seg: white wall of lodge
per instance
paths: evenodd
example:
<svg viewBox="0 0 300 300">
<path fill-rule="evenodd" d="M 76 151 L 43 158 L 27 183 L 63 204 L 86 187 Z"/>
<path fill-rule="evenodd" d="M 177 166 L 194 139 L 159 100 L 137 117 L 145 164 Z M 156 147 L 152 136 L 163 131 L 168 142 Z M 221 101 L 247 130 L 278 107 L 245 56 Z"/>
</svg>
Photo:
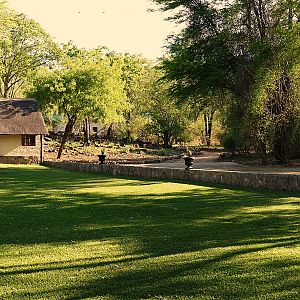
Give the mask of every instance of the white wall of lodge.
<svg viewBox="0 0 300 300">
<path fill-rule="evenodd" d="M 97 133 L 99 131 L 104 127 L 100 125 L 100 124 L 92 122 L 90 122 L 89 125 L 90 129 L 90 133 L 93 134 Z M 53 131 L 56 133 L 60 132 L 64 132 L 66 126 L 67 125 L 62 123 L 60 124 L 59 124 L 55 127 L 54 127 Z M 78 134 L 83 132 L 83 128 L 82 124 L 76 124 L 73 129 L 73 133 L 74 133 Z"/>
</svg>

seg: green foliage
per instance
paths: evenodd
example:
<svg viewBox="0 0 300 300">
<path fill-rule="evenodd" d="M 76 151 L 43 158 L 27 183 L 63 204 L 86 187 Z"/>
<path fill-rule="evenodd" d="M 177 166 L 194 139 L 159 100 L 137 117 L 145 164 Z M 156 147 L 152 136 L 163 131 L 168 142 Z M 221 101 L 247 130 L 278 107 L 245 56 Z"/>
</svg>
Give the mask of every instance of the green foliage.
<svg viewBox="0 0 300 300">
<path fill-rule="evenodd" d="M 153 63 L 139 56 L 126 54 L 121 57 L 123 63 L 122 70 L 122 78 L 124 82 L 126 95 L 131 105 L 127 107 L 124 113 L 125 122 L 126 140 L 129 142 L 138 138 L 144 138 L 144 133 L 143 131 L 148 121 L 146 115 L 149 108 L 149 102 L 151 102 L 154 82 L 156 81 L 155 72 Z"/>
<path fill-rule="evenodd" d="M 153 82 L 152 98 L 149 107 L 148 111 L 149 123 L 146 128 L 152 133 L 162 138 L 164 143 L 164 147 L 170 147 L 175 139 L 180 138 L 180 135 L 182 135 L 187 127 L 188 120 L 188 116 L 190 111 L 187 106 L 183 106 L 179 108 L 176 104 L 176 100 L 168 94 L 168 84 L 162 81 L 158 81 L 161 74 L 159 71 L 157 74 L 157 80 Z"/>
<path fill-rule="evenodd" d="M 240 131 L 236 131 L 230 130 L 232 131 L 227 131 L 222 137 L 222 147 L 223 145 L 225 151 L 229 151 L 233 154 L 249 154 L 250 150 L 251 144 L 249 140 L 245 139 L 245 136 L 242 135 Z"/>
<path fill-rule="evenodd" d="M 163 64 L 166 74 L 166 78 L 173 81 L 172 92 L 190 103 L 208 96 L 208 100 L 217 98 L 218 107 L 224 114 L 229 131 L 239 132 L 240 136 L 246 139 L 250 136 L 252 147 L 259 149 L 269 148 L 277 160 L 284 162 L 288 160 L 287 146 L 295 129 L 291 126 L 299 114 L 299 96 L 298 87 L 300 83 L 299 79 L 300 35 L 300 2 L 295 0 L 281 1 L 254 0 L 216 1 L 154 0 L 165 10 L 179 9 L 179 13 L 173 18 L 180 22 L 185 21 L 186 27 L 179 36 L 174 37 L 169 46 L 170 54 Z M 210 104 L 210 100 L 205 105 Z"/>
<path fill-rule="evenodd" d="M 65 56 L 59 68 L 53 69 L 43 69 L 37 74 L 33 80 L 33 87 L 27 92 L 28 96 L 36 98 L 45 111 L 52 114 L 56 112 L 64 116 L 68 120 L 65 130 L 60 149 L 58 153 L 58 159 L 61 156 L 63 147 L 69 136 L 76 122 L 88 118 L 105 123 L 120 121 L 122 113 L 127 105 L 127 99 L 124 90 L 124 86 L 121 77 L 121 70 L 119 65 L 102 55 L 101 49 L 97 49 L 92 51 L 87 51 L 83 49 L 74 52 L 69 49 L 76 50 L 74 46 L 68 44 L 65 48 Z"/>
<path fill-rule="evenodd" d="M 56 70 L 42 69 L 33 80 L 33 88 L 28 93 L 28 95 L 37 99 L 44 110 L 54 110 L 68 118 L 75 116 L 79 121 L 86 117 L 106 123 L 115 122 L 120 121 L 120 117 L 127 104 L 125 95 L 123 91 L 124 87 L 120 79 L 121 71 L 119 66 L 112 64 L 109 60 L 102 57 L 98 57 L 100 54 L 96 52 L 87 52 L 76 57 L 66 56 L 62 66 Z"/>
<path fill-rule="evenodd" d="M 57 46 L 52 40 L 48 34 L 34 21 L 28 18 L 24 15 L 8 9 L 2 2 L 0 8 L 1 19 L 0 34 L 1 35 L 0 44 L 0 96 L 5 98 L 8 97 L 15 97 L 18 91 L 25 82 L 28 75 L 42 65 L 49 65 L 59 57 L 59 51 Z"/>
<path fill-rule="evenodd" d="M 223 144 L 222 142 L 225 151 L 229 151 L 233 153 L 235 152 L 238 147 L 238 143 L 237 138 L 233 133 L 226 133 L 223 138 Z"/>
</svg>

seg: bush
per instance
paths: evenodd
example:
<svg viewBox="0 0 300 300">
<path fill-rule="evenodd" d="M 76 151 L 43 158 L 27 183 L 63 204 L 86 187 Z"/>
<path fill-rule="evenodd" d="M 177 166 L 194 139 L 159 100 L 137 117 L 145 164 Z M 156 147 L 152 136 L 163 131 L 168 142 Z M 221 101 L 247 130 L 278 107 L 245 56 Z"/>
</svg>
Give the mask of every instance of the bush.
<svg viewBox="0 0 300 300">
<path fill-rule="evenodd" d="M 253 139 L 249 133 L 242 130 L 238 131 L 239 132 L 235 131 L 231 130 L 233 131 L 226 132 L 222 137 L 221 141 L 225 151 L 230 152 L 234 155 L 242 154 L 246 155 L 250 155 L 251 151 L 253 149 L 252 145 L 255 143 Z"/>
<path fill-rule="evenodd" d="M 234 153 L 238 152 L 239 144 L 239 136 L 233 132 L 228 132 L 224 134 L 222 138 L 222 144 L 224 148 L 224 150 L 233 153 L 231 154 L 236 154 Z"/>
<path fill-rule="evenodd" d="M 174 150 L 170 149 L 163 148 L 161 149 L 156 153 L 160 156 L 170 156 L 174 154 Z"/>
</svg>

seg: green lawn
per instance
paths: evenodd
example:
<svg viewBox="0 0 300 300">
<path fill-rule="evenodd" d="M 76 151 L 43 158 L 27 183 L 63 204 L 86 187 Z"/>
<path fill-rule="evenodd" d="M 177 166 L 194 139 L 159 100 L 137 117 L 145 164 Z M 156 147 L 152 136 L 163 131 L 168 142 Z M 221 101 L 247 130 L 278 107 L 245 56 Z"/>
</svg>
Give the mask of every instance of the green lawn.
<svg viewBox="0 0 300 300">
<path fill-rule="evenodd" d="M 299 195 L 254 190 L 214 187 L 176 183 L 112 178 L 33 166 L 17 166 L 1 165 L 0 170 L 0 299 L 203 299 L 207 300 L 218 299 L 299 299 L 300 262 L 299 251 Z"/>
</svg>

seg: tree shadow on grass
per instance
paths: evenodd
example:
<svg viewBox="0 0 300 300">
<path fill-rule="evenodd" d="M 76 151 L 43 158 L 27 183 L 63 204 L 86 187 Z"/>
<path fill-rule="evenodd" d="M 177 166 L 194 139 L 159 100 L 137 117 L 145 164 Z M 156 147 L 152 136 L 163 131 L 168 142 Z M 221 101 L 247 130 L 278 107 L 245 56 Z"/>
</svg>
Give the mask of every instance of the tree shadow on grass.
<svg viewBox="0 0 300 300">
<path fill-rule="evenodd" d="M 174 184 L 143 180 L 112 179 L 108 177 L 42 168 L 11 168 L 1 169 L 0 176 L 0 215 L 1 219 L 0 238 L 0 245 L 22 245 L 78 243 L 91 240 L 100 241 L 112 240 L 117 242 L 128 252 L 129 258 L 116 258 L 112 261 L 99 258 L 43 263 L 28 266 L 23 264 L 11 271 L 9 266 L 2 268 L 1 273 L 6 276 L 29 275 L 33 273 L 80 269 L 92 269 L 117 264 L 122 266 L 119 272 L 113 274 L 108 278 L 100 278 L 98 274 L 81 285 L 76 284 L 62 289 L 53 289 L 38 293 L 35 297 L 42 297 L 67 294 L 69 299 L 76 299 L 109 295 L 115 299 L 134 299 L 149 298 L 160 295 L 165 297 L 205 295 L 211 297 L 215 295 L 217 299 L 243 299 L 244 295 L 251 295 L 251 287 L 242 286 L 254 275 L 242 264 L 229 265 L 231 260 L 241 256 L 283 247 L 293 247 L 298 244 L 299 199 L 291 194 L 243 189 L 235 189 L 193 185 L 185 186 L 180 191 L 172 192 L 163 188 L 176 189 Z M 240 287 L 240 291 L 222 289 L 227 275 L 232 277 L 231 287 L 235 284 Z M 266 271 L 278 272 L 279 266 L 265 264 Z M 201 257 L 202 252 L 223 248 L 215 253 Z M 126 244 L 136 240 L 138 247 L 127 249 Z M 236 272 L 245 274 L 245 278 L 234 278 Z M 282 264 L 287 268 L 289 263 L 282 259 Z M 26 296 L 21 293 L 17 294 L 21 298 Z M 169 260 L 174 256 L 174 264 Z M 159 264 L 154 262 L 161 259 Z M 257 293 L 264 293 L 263 289 Z"/>
<path fill-rule="evenodd" d="M 179 244 L 179 248 L 183 246 L 189 250 L 200 247 L 205 247 L 207 242 L 214 243 L 222 247 L 228 239 L 230 244 L 242 239 L 272 238 L 274 234 L 283 231 L 293 234 L 293 226 L 298 222 L 299 212 L 295 207 L 299 198 L 285 203 L 283 194 L 279 196 L 269 192 L 238 189 L 226 190 L 216 187 L 205 188 L 195 185 L 192 190 L 185 190 L 181 192 L 166 192 L 150 193 L 132 194 L 112 193 L 115 187 L 139 187 L 146 182 L 124 180 L 57 170 L 40 169 L 34 170 L 11 168 L 13 172 L 6 176 L 6 183 L 2 189 L 1 206 L 1 219 L 3 225 L 0 229 L 0 244 L 54 243 L 95 239 L 140 237 L 146 248 L 141 250 L 151 254 L 150 248 L 153 241 L 161 241 L 165 246 L 171 242 L 170 249 Z M 265 208 L 286 205 L 283 210 L 269 210 Z M 99 189 L 95 191 L 88 191 L 96 185 Z M 158 251 L 164 251 L 165 247 L 158 246 Z M 160 183 L 147 181 L 147 185 Z M 105 193 L 101 193 L 101 188 L 106 188 Z M 80 189 L 87 189 L 83 194 Z"/>
<path fill-rule="evenodd" d="M 172 262 L 163 260 L 160 264 L 154 263 L 149 265 L 147 261 L 153 257 L 142 257 L 134 259 L 120 260 L 110 263 L 113 268 L 114 264 L 119 267 L 120 263 L 123 265 L 116 274 L 105 276 L 99 274 L 82 286 L 77 284 L 67 288 L 53 288 L 36 294 L 40 297 L 51 298 L 61 294 L 68 295 L 65 299 L 76 299 L 104 297 L 108 296 L 112 299 L 174 299 L 192 297 L 196 299 L 250 299 L 254 295 L 259 299 L 293 299 L 297 299 L 297 272 L 295 268 L 296 262 L 281 260 L 280 268 L 284 267 L 285 271 L 279 269 L 276 279 L 281 279 L 279 283 L 274 282 L 274 273 L 276 269 L 273 264 L 260 271 L 258 278 L 253 279 L 257 274 L 242 264 L 233 264 L 229 261 L 240 255 L 264 251 L 274 248 L 274 244 L 240 250 L 232 250 L 222 254 L 210 257 L 186 260 L 181 263 L 177 261 Z M 103 265 L 104 263 L 84 264 L 64 268 L 95 268 Z M 297 244 L 295 240 L 287 240 L 277 244 L 276 247 L 289 247 Z M 39 268 L 41 272 L 48 271 L 48 268 Z M 264 272 L 273 276 L 260 276 Z M 260 280 L 264 282 L 262 286 L 257 286 Z M 289 297 L 287 291 L 287 285 L 290 289 Z M 137 267 L 132 267 L 137 262 L 139 263 Z M 292 270 L 287 273 L 288 267 Z M 22 292 L 17 295 L 22 297 Z M 265 297 L 267 292 L 269 297 Z"/>
</svg>

